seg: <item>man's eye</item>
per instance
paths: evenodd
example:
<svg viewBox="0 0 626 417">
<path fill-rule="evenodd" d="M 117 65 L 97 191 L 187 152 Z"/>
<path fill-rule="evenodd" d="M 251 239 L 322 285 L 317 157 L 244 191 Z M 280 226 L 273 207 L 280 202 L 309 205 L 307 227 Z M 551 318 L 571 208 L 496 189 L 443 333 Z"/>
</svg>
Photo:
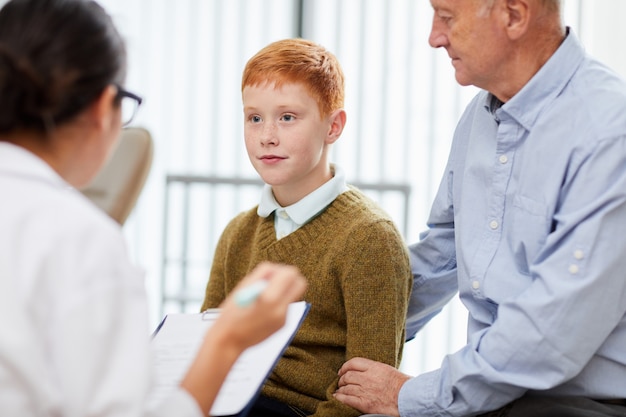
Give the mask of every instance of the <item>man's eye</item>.
<svg viewBox="0 0 626 417">
<path fill-rule="evenodd" d="M 449 23 L 452 18 L 453 17 L 449 14 L 445 13 L 438 13 L 437 15 L 440 20 L 445 23 Z"/>
</svg>

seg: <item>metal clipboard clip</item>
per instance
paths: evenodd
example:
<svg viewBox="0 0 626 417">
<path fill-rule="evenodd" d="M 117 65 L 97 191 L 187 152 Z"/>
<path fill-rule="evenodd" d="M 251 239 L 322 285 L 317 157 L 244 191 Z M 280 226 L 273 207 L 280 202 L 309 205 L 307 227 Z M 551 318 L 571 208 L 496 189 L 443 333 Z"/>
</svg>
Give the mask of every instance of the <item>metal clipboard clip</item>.
<svg viewBox="0 0 626 417">
<path fill-rule="evenodd" d="M 210 321 L 216 319 L 221 313 L 221 309 L 217 308 L 211 308 L 206 310 L 201 313 L 201 319 L 205 321 Z"/>
</svg>

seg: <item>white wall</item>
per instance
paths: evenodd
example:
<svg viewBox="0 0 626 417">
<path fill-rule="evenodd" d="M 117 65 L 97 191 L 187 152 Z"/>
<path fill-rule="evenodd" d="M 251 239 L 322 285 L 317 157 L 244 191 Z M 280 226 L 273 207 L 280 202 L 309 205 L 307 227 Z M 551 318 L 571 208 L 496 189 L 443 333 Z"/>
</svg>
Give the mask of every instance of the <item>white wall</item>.
<svg viewBox="0 0 626 417">
<path fill-rule="evenodd" d="M 626 25 L 623 20 L 626 15 L 626 0 L 582 0 L 581 5 L 581 39 L 590 53 L 626 78 Z"/>
</svg>

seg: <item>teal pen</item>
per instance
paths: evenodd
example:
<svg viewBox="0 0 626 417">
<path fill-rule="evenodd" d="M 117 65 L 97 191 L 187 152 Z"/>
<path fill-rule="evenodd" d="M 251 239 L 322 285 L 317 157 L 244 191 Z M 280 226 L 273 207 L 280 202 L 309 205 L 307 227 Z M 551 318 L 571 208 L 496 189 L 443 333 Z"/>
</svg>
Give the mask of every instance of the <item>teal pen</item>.
<svg viewBox="0 0 626 417">
<path fill-rule="evenodd" d="M 252 284 L 237 291 L 235 295 L 235 303 L 241 307 L 245 307 L 253 303 L 268 285 L 268 280 L 261 280 Z"/>
</svg>

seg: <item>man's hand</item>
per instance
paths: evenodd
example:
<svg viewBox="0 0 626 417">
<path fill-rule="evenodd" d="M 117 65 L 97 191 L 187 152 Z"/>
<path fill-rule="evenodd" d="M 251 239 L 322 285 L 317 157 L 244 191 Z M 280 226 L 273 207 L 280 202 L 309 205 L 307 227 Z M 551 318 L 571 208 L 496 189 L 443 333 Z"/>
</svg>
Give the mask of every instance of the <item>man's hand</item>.
<svg viewBox="0 0 626 417">
<path fill-rule="evenodd" d="M 343 365 L 339 371 L 339 378 L 338 389 L 334 395 L 338 400 L 364 413 L 379 414 L 385 414 L 391 416 L 399 416 L 398 403 L 398 395 L 403 384 L 411 377 L 400 372 L 394 367 L 378 362 L 363 358 L 352 358 Z"/>
</svg>

